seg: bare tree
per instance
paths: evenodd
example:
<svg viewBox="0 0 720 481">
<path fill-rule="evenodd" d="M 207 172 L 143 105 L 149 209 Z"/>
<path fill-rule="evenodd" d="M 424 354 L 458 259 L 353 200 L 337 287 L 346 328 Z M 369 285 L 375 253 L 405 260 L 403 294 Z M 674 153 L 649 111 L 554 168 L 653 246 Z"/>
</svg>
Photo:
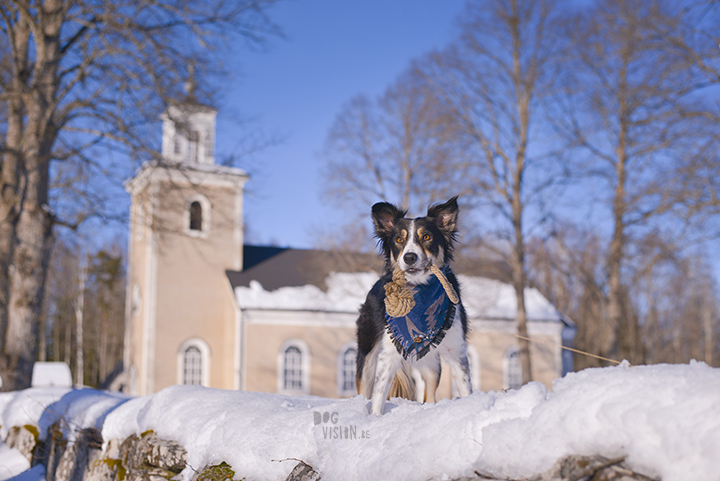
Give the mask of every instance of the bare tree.
<svg viewBox="0 0 720 481">
<path fill-rule="evenodd" d="M 158 157 L 153 136 L 147 134 L 171 99 L 180 97 L 183 82 L 187 80 L 188 66 L 193 65 L 199 93 L 210 93 L 202 81 L 218 72 L 222 41 L 235 34 L 255 42 L 276 31 L 264 12 L 275 0 L 222 0 L 190 2 L 175 0 L 140 2 L 128 0 L 91 0 L 72 2 L 65 0 L 18 0 L 1 3 L 0 100 L 4 110 L 0 203 L 0 371 L 3 391 L 28 387 L 37 348 L 39 317 L 55 224 L 76 227 L 90 215 L 107 215 L 102 188 L 87 180 L 98 174 L 108 175 L 118 170 L 117 158 L 147 159 Z M 76 197 L 52 197 L 52 181 L 60 180 L 69 192 L 88 192 L 82 205 L 74 205 Z"/>
<path fill-rule="evenodd" d="M 74 366 L 74 358 L 77 351 L 73 349 L 75 317 L 75 303 L 78 296 L 77 292 L 80 260 L 80 251 L 61 236 L 54 243 L 48 275 L 47 289 L 45 293 L 44 306 L 43 326 L 48 339 L 46 343 L 46 360 L 58 362 L 64 362 L 70 366 Z"/>
<path fill-rule="evenodd" d="M 547 133 L 541 127 L 543 101 L 552 93 L 558 40 L 554 35 L 553 25 L 555 6 L 553 1 L 511 0 L 513 1 L 470 2 L 463 16 L 461 42 L 443 52 L 432 55 L 423 67 L 434 88 L 434 93 L 449 111 L 454 124 L 461 133 L 472 156 L 472 162 L 464 172 L 473 184 L 473 196 L 493 207 L 499 218 L 497 230 L 488 225 L 486 232 L 495 241 L 486 245 L 501 246 L 499 251 L 511 266 L 517 304 L 516 322 L 519 336 L 520 358 L 524 384 L 533 379 L 528 338 L 524 290 L 527 284 L 525 243 L 529 227 L 528 214 L 533 211 L 535 221 L 542 221 L 541 192 L 557 178 L 539 165 L 548 155 Z"/>
<path fill-rule="evenodd" d="M 701 359 L 710 365 L 718 365 L 720 318 L 716 288 L 706 256 L 667 242 L 656 230 L 637 240 L 633 257 L 626 267 L 630 281 L 623 287 L 621 305 L 623 316 L 632 319 L 634 326 L 627 327 L 621 333 L 621 343 L 630 355 L 628 359 L 634 364 L 673 363 Z M 575 348 L 595 355 L 601 352 L 608 306 L 606 266 L 607 260 L 607 248 L 598 231 L 583 231 L 574 226 L 565 226 L 556 232 L 548 242 L 531 242 L 530 249 L 532 281 L 558 308 L 576 322 L 578 330 L 575 340 Z M 604 365 L 596 358 L 576 353 L 575 369 Z"/>
<path fill-rule="evenodd" d="M 571 224 L 557 226 L 550 238 L 545 240 L 534 238 L 528 245 L 530 281 L 561 311 L 576 323 L 577 331 L 573 344 L 576 349 L 592 354 L 600 352 L 599 334 L 607 308 L 607 300 L 605 294 L 605 279 L 603 268 L 605 261 L 605 252 L 599 234 L 594 231 L 583 230 Z M 602 364 L 598 358 L 574 353 L 574 369 L 579 370 L 589 367 L 597 367 Z"/>
<path fill-rule="evenodd" d="M 717 286 L 711 275 L 711 269 L 706 255 L 696 249 L 692 250 L 670 243 L 657 232 L 652 232 L 639 241 L 637 253 L 632 260 L 632 276 L 629 290 L 638 320 L 638 337 L 635 356 L 638 362 L 654 363 L 663 362 L 678 363 L 687 362 L 692 359 L 703 360 L 710 365 L 717 361 L 718 341 L 717 333 L 720 326 L 720 317 L 718 311 Z"/>
<path fill-rule="evenodd" d="M 88 269 L 87 310 L 86 334 L 87 341 L 84 347 L 87 358 L 92 361 L 85 370 L 85 377 L 89 385 L 104 387 L 108 387 L 120 370 L 123 353 L 125 294 L 125 284 L 124 255 L 118 244 L 111 244 L 100 249 L 91 256 Z"/>
<path fill-rule="evenodd" d="M 123 354 L 125 286 L 124 254 L 118 242 L 112 242 L 97 249 L 81 248 L 77 245 L 77 239 L 66 235 L 58 238 L 54 244 L 52 260 L 48 275 L 49 280 L 46 295 L 43 321 L 48 337 L 45 359 L 67 363 L 75 374 L 76 384 L 107 388 L 119 372 Z"/>
<path fill-rule="evenodd" d="M 366 217 L 370 205 L 381 200 L 393 202 L 418 213 L 432 203 L 465 192 L 460 170 L 456 168 L 462 152 L 447 125 L 446 113 L 429 93 L 423 79 L 411 68 L 404 74 L 375 102 L 361 95 L 351 100 L 337 116 L 330 130 L 326 144 L 325 157 L 327 162 L 326 177 L 328 181 L 327 195 L 335 200 L 341 200 L 345 205 L 364 206 L 361 213 Z"/>
<path fill-rule="evenodd" d="M 707 61 L 713 54 L 708 41 L 691 46 L 689 40 L 697 32 L 685 22 L 685 15 L 667 2 L 644 2 L 636 0 L 605 0 L 569 19 L 566 34 L 574 39 L 566 71 L 573 76 L 567 85 L 569 101 L 563 114 L 555 121 L 584 154 L 575 167 L 605 183 L 606 201 L 611 214 L 611 235 L 607 256 L 607 314 L 600 353 L 610 358 L 632 357 L 637 345 L 638 317 L 624 311 L 628 288 L 625 270 L 633 239 L 641 237 L 648 228 L 663 228 L 663 223 L 688 193 L 688 180 L 698 172 L 695 168 L 687 169 L 697 163 L 696 155 L 707 143 L 709 127 L 699 98 L 694 93 L 715 81 L 710 74 Z M 670 231 L 665 223 L 664 235 L 673 235 Z"/>
</svg>

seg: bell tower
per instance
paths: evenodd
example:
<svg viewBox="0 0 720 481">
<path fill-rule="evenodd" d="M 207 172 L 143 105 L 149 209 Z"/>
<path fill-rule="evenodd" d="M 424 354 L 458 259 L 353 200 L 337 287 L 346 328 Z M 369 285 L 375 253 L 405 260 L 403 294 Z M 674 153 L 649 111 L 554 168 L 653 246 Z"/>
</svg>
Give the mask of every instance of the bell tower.
<svg viewBox="0 0 720 481">
<path fill-rule="evenodd" d="M 221 388 L 237 389 L 239 385 L 239 334 L 236 324 L 233 294 L 226 279 L 225 270 L 242 270 L 243 234 L 243 190 L 248 177 L 244 170 L 215 164 L 214 147 L 217 110 L 196 101 L 191 79 L 185 100 L 169 105 L 162 116 L 162 162 L 147 161 L 125 185 L 131 197 L 128 260 L 128 280 L 126 308 L 125 364 L 130 392 L 137 395 L 150 394 L 172 384 L 197 384 Z"/>
</svg>

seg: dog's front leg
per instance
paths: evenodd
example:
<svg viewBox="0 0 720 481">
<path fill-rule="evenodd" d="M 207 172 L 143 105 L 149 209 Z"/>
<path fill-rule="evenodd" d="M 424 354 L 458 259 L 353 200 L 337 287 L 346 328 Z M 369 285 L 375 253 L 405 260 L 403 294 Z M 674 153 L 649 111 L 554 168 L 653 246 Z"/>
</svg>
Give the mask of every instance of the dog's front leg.
<svg viewBox="0 0 720 481">
<path fill-rule="evenodd" d="M 371 412 L 378 416 L 382 415 L 386 399 L 388 395 L 392 380 L 399 366 L 398 357 L 394 352 L 394 347 L 390 346 L 393 350 L 389 349 L 387 345 L 383 345 L 383 349 L 379 353 L 377 361 L 375 379 L 372 398 L 372 407 Z"/>
<path fill-rule="evenodd" d="M 439 356 L 435 353 L 431 353 L 421 360 L 421 363 L 416 366 L 416 367 L 420 373 L 425 386 L 424 402 L 432 403 L 436 403 L 436 393 L 441 375 L 441 364 Z"/>
<path fill-rule="evenodd" d="M 450 368 L 452 377 L 456 387 L 457 387 L 459 396 L 464 397 L 470 395 L 472 391 L 472 387 L 470 377 L 468 357 L 463 351 L 458 357 L 446 357 L 445 360 L 448 364 Z"/>
</svg>

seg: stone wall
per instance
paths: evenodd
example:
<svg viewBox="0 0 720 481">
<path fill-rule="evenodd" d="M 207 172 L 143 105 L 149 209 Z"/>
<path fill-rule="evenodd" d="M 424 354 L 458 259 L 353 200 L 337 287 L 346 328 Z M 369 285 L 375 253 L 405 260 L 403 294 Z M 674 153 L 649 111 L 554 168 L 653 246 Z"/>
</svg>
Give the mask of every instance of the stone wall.
<svg viewBox="0 0 720 481">
<path fill-rule="evenodd" d="M 35 466 L 41 464 L 45 467 L 46 481 L 166 481 L 177 477 L 186 467 L 187 451 L 175 441 L 160 438 L 151 430 L 138 436 L 134 435 L 124 440 L 109 440 L 105 446 L 100 432 L 94 428 L 87 428 L 75 433 L 74 439 L 68 440 L 62 434 L 61 426 L 57 423 L 52 425 L 45 440 L 38 440 L 38 428 L 30 425 L 10 428 L 6 442 L 10 448 L 16 448 Z M 560 460 L 548 471 L 526 480 L 501 480 L 506 481 L 588 481 L 593 480 L 616 481 L 658 481 L 632 471 L 625 463 L 623 458 L 609 459 L 599 456 L 569 456 Z M 244 479 L 224 462 L 194 472 L 191 481 L 226 481 Z M 285 481 L 318 481 L 322 477 L 310 466 L 300 460 Z M 493 477 L 485 473 L 475 472 L 473 476 L 453 481 L 494 481 Z"/>
<path fill-rule="evenodd" d="M 18 449 L 30 462 L 33 467 L 41 464 L 45 467 L 46 481 L 166 481 L 177 477 L 186 467 L 186 450 L 176 442 L 160 438 L 151 430 L 138 436 L 134 435 L 122 441 L 110 440 L 104 448 L 101 432 L 94 428 L 89 428 L 76 432 L 73 441 L 64 438 L 60 426 L 57 422 L 50 427 L 46 440 L 38 440 L 38 429 L 31 425 L 11 428 L 6 441 L 9 447 Z M 224 462 L 217 465 L 207 466 L 193 474 L 191 481 L 223 481 L 237 479 L 232 468 Z M 304 463 L 300 462 L 286 480 L 291 481 L 308 481 L 319 479 L 311 467 Z"/>
</svg>

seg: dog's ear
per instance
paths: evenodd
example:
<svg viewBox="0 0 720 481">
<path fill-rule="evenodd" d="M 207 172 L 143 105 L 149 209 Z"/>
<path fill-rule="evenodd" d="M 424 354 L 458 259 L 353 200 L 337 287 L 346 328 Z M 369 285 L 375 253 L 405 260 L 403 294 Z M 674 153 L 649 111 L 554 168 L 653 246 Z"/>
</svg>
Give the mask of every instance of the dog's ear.
<svg viewBox="0 0 720 481">
<path fill-rule="evenodd" d="M 453 237 L 457 230 L 457 219 L 459 210 L 457 200 L 457 195 L 443 204 L 437 204 L 433 205 L 428 208 L 427 216 L 434 219 L 435 222 L 439 229 L 448 237 Z"/>
<path fill-rule="evenodd" d="M 372 217 L 374 224 L 377 237 L 382 238 L 387 237 L 390 233 L 398 220 L 404 217 L 405 213 L 393 205 L 386 202 L 381 202 L 373 205 L 372 210 Z"/>
</svg>

